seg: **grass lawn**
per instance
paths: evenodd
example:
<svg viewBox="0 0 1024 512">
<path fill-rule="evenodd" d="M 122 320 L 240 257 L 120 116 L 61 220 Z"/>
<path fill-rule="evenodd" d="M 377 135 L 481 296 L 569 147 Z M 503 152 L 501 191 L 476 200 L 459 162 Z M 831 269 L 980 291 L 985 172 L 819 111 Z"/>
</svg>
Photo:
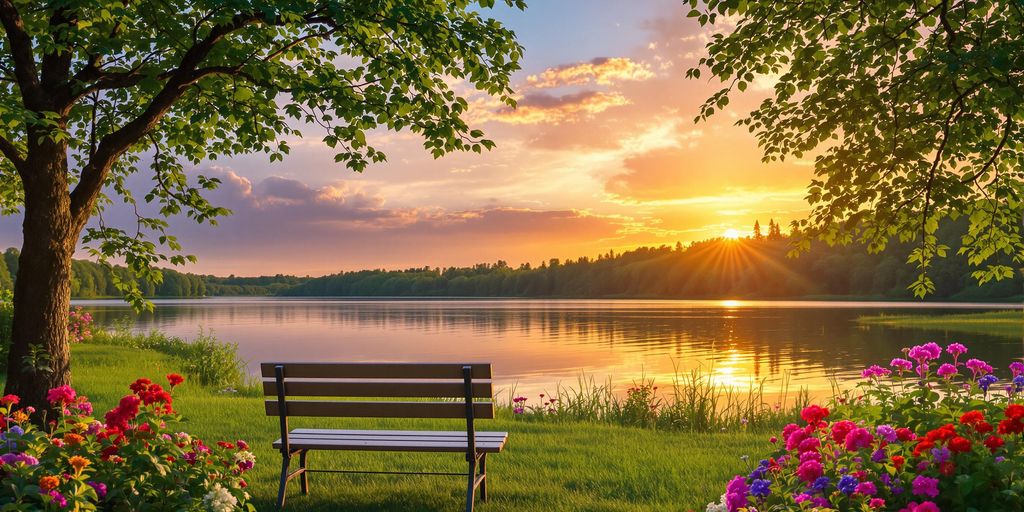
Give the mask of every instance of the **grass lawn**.
<svg viewBox="0 0 1024 512">
<path fill-rule="evenodd" d="M 992 312 L 934 315 L 888 315 L 864 316 L 859 318 L 858 322 L 863 324 L 882 325 L 897 327 L 941 330 L 976 334 L 1020 337 L 1024 332 L 1024 314 L 1020 311 L 995 311 Z"/>
<path fill-rule="evenodd" d="M 530 422 L 513 419 L 502 412 L 498 419 L 480 421 L 477 429 L 507 431 L 511 436 L 505 452 L 488 457 L 489 502 L 477 506 L 480 511 L 662 511 L 703 510 L 708 501 L 717 500 L 729 478 L 747 469 L 740 457 L 749 453 L 753 461 L 768 449 L 767 435 L 746 433 L 695 434 L 673 433 L 602 425 Z M 302 496 L 294 479 L 291 485 L 286 509 L 304 511 L 383 511 L 449 511 L 462 509 L 466 482 L 461 477 L 310 474 L 311 495 Z M 278 436 L 277 418 L 265 416 L 261 398 L 226 395 L 187 382 L 175 392 L 175 407 L 188 421 L 180 428 L 211 442 L 241 438 L 249 442 L 257 457 L 257 466 L 249 475 L 250 488 L 258 510 L 273 510 L 281 458 L 270 445 Z M 109 346 L 79 344 L 73 350 L 74 386 L 92 399 L 99 416 L 112 407 L 127 391 L 127 384 L 141 376 L 162 380 L 164 374 L 179 370 L 173 358 L 154 351 L 120 349 Z M 342 469 L 464 471 L 463 454 L 396 454 L 365 452 L 320 452 L 311 453 L 310 466 Z M 437 420 L 405 421 L 387 420 L 292 418 L 292 427 L 460 429 L 460 421 Z"/>
</svg>

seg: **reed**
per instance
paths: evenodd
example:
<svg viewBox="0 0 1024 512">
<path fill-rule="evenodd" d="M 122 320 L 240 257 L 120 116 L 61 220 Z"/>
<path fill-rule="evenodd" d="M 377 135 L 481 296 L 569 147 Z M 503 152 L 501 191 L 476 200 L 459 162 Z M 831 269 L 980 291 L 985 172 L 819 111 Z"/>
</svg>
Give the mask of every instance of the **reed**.
<svg viewBox="0 0 1024 512">
<path fill-rule="evenodd" d="M 799 418 L 800 410 L 810 403 L 809 392 L 803 388 L 791 392 L 789 374 L 784 376 L 777 392 L 770 394 L 764 379 L 742 389 L 715 382 L 712 369 L 701 367 L 681 372 L 677 366 L 669 386 L 658 386 L 653 380 L 642 376 L 623 392 L 614 388 L 610 380 L 600 383 L 592 376 L 582 372 L 574 385 L 557 385 L 554 395 L 544 394 L 535 399 L 519 396 L 514 385 L 497 401 L 515 417 L 523 421 L 586 422 L 685 432 L 716 432 L 746 430 L 764 432 L 775 430 Z"/>
</svg>

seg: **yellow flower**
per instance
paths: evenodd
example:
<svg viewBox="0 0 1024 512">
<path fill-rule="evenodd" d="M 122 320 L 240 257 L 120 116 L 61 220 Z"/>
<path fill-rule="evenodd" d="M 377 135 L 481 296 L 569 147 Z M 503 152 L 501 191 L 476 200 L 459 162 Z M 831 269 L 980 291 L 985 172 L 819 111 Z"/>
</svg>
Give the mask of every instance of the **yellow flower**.
<svg viewBox="0 0 1024 512">
<path fill-rule="evenodd" d="M 92 463 L 89 460 L 83 457 L 77 455 L 70 457 L 69 462 L 71 466 L 75 468 L 76 474 L 80 473 L 86 467 Z"/>
<path fill-rule="evenodd" d="M 28 420 L 28 415 L 21 410 L 17 410 L 10 415 L 10 419 L 16 423 L 22 423 Z"/>
</svg>

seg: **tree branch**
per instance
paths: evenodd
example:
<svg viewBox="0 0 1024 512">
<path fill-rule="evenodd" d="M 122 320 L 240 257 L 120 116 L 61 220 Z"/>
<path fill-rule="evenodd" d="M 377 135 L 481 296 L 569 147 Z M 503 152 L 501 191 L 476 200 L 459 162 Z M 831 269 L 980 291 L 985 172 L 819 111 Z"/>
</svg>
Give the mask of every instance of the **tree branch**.
<svg viewBox="0 0 1024 512">
<path fill-rule="evenodd" d="M 43 103 L 43 96 L 39 88 L 39 81 L 36 64 L 33 54 L 33 46 L 31 38 L 25 30 L 23 20 L 11 0 L 0 0 L 0 19 L 9 43 L 15 67 L 15 75 L 24 100 L 28 108 L 35 110 L 40 110 Z"/>
<path fill-rule="evenodd" d="M 0 151 L 4 156 L 6 158 L 12 162 L 19 173 L 24 171 L 25 161 L 20 151 L 13 143 L 3 136 L 0 136 Z"/>
</svg>

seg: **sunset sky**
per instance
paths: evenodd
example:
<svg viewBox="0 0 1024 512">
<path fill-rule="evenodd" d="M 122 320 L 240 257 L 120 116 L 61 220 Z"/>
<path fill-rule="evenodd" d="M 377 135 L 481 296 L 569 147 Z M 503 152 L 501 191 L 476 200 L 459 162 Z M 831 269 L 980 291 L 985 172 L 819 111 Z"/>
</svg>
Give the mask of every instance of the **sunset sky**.
<svg viewBox="0 0 1024 512">
<path fill-rule="evenodd" d="M 787 222 L 806 210 L 802 192 L 812 172 L 809 160 L 763 165 L 754 137 L 732 123 L 761 100 L 772 81 L 763 78 L 708 123 L 693 124 L 697 107 L 719 84 L 685 79 L 685 73 L 701 55 L 709 34 L 687 17 L 681 0 L 638 1 L 534 1 L 525 12 L 497 9 L 496 16 L 516 31 L 526 51 L 523 67 L 513 81 L 519 98 L 519 110 L 508 111 L 483 94 L 460 88 L 472 105 L 470 124 L 483 129 L 499 147 L 483 154 L 454 154 L 434 161 L 412 133 L 379 132 L 370 141 L 390 158 L 358 175 L 333 162 L 333 152 L 320 141 L 322 134 L 311 129 L 293 142 L 291 158 L 272 164 L 262 154 L 202 165 L 191 172 L 221 177 L 225 184 L 211 196 L 215 203 L 235 211 L 217 227 L 196 226 L 183 218 L 171 222 L 186 250 L 200 259 L 185 271 L 240 275 L 285 273 L 318 275 L 351 269 L 465 265 L 502 259 L 515 264 L 625 250 L 641 245 L 672 244 L 720 236 L 729 228 L 747 232 L 756 218 L 766 225 L 770 217 Z M 6 218 L 0 225 L 0 242 L 20 247 L 20 218 Z"/>
</svg>

